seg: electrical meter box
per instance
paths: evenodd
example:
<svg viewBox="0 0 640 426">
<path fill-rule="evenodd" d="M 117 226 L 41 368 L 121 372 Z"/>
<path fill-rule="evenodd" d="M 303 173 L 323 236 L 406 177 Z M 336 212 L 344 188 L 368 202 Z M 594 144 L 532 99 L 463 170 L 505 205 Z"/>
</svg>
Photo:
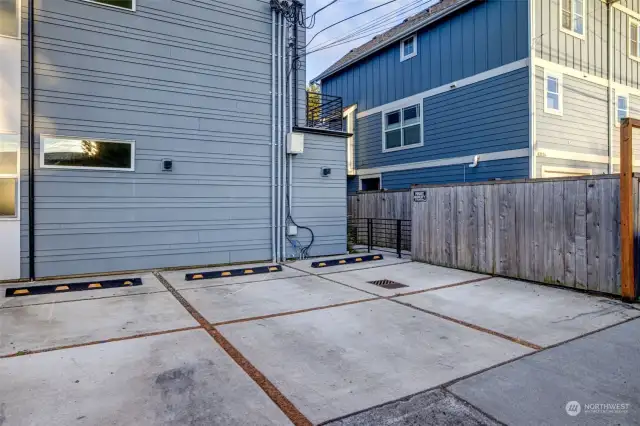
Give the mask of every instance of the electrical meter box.
<svg viewBox="0 0 640 426">
<path fill-rule="evenodd" d="M 302 154 L 304 150 L 304 133 L 297 133 L 293 132 L 287 134 L 287 154 Z"/>
</svg>

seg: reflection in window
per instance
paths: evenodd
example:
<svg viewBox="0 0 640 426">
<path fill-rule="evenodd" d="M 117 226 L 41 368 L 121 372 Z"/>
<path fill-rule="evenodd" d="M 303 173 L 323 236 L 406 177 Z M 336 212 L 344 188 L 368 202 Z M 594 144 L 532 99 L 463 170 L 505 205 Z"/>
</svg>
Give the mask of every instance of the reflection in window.
<svg viewBox="0 0 640 426">
<path fill-rule="evenodd" d="M 97 169 L 104 169 L 133 170 L 134 158 L 134 142 L 122 141 L 113 141 L 89 139 L 70 139 L 59 137 L 42 137 L 42 144 L 43 156 L 42 167 L 88 168 Z"/>
<path fill-rule="evenodd" d="M 13 178 L 0 178 L 0 218 L 12 217 L 16 217 L 16 203 L 17 183 L 17 179 Z"/>
<path fill-rule="evenodd" d="M 384 138 L 385 140 L 384 149 L 387 150 L 421 144 L 422 139 L 421 136 L 422 131 L 420 111 L 420 105 L 416 104 L 399 110 L 389 112 L 385 114 Z"/>
<path fill-rule="evenodd" d="M 133 10 L 134 6 L 134 0 L 89 0 L 94 2 L 127 9 L 132 10 Z"/>
<path fill-rule="evenodd" d="M 18 0 L 0 0 L 0 36 L 18 37 L 19 33 L 18 28 L 19 28 L 18 13 Z"/>
</svg>

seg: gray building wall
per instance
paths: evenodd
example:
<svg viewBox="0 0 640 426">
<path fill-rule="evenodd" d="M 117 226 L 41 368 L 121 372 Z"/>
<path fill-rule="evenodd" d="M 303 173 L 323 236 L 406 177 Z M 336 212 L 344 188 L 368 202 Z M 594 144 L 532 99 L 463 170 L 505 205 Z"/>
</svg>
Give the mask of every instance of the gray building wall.
<svg viewBox="0 0 640 426">
<path fill-rule="evenodd" d="M 36 0 L 35 103 L 36 176 L 35 229 L 37 276 L 260 260 L 270 258 L 270 161 L 271 17 L 269 2 L 252 0 L 192 1 L 138 0 L 135 13 L 79 0 Z M 135 172 L 39 169 L 40 134 L 136 140 Z M 28 274 L 27 155 L 27 115 L 23 115 L 21 260 L 23 277 Z M 23 14 L 23 87 L 27 88 L 26 5 L 24 1 Z M 299 98 L 300 120 L 304 122 L 304 60 L 299 71 Z M 160 162 L 164 157 L 174 159 L 174 172 L 161 173 Z M 331 233 L 318 247 L 329 247 L 336 230 Z M 311 190 L 307 195 L 309 204 L 317 203 Z M 304 45 L 303 30 L 298 45 Z"/>
</svg>

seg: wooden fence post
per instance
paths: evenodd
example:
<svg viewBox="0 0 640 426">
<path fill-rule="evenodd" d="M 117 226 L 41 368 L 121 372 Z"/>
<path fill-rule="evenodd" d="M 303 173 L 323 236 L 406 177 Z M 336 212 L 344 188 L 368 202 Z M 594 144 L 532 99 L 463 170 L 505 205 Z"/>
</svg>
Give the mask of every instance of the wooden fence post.
<svg viewBox="0 0 640 426">
<path fill-rule="evenodd" d="M 620 210 L 621 256 L 621 294 L 623 299 L 629 301 L 635 300 L 636 296 L 634 273 L 634 232 L 633 225 L 634 221 L 633 200 L 633 164 L 632 135 L 633 127 L 640 127 L 640 121 L 627 118 L 621 123 L 620 158 Z"/>
</svg>

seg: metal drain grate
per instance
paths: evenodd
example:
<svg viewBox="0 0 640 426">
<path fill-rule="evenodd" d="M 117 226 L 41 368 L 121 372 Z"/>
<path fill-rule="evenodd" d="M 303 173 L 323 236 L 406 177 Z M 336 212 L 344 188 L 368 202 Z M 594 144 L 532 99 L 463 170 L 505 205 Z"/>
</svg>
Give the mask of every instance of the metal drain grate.
<svg viewBox="0 0 640 426">
<path fill-rule="evenodd" d="M 396 289 L 405 287 L 409 287 L 408 286 L 388 279 L 383 279 L 379 280 L 369 281 L 368 283 L 387 289 Z"/>
</svg>

